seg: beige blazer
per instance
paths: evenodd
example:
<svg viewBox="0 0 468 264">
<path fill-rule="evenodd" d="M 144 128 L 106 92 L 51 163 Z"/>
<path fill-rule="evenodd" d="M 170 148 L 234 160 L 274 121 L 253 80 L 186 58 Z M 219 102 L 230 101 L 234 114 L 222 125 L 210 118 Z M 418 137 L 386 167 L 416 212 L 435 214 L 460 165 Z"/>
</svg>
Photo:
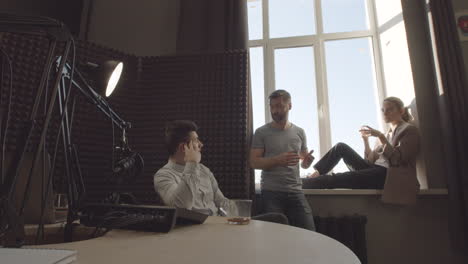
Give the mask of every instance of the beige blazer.
<svg viewBox="0 0 468 264">
<path fill-rule="evenodd" d="M 390 166 L 387 170 L 386 179 L 382 196 L 382 201 L 386 203 L 399 204 L 415 204 L 419 190 L 419 183 L 416 174 L 416 160 L 419 150 L 420 143 L 418 130 L 414 125 L 404 122 L 396 128 L 393 136 L 390 141 L 391 144 L 382 145 L 379 140 L 377 145 L 369 154 L 366 158 L 370 162 L 374 163 L 381 154 L 389 160 Z"/>
</svg>

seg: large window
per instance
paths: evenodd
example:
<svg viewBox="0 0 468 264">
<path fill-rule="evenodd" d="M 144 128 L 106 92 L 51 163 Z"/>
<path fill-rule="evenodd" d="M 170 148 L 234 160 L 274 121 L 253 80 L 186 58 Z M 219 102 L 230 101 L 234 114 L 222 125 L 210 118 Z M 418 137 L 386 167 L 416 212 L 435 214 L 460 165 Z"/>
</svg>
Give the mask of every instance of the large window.
<svg viewBox="0 0 468 264">
<path fill-rule="evenodd" d="M 317 160 L 336 143 L 345 142 L 358 152 L 363 154 L 363 144 L 358 129 L 365 124 L 381 130 L 386 129 L 381 119 L 380 108 L 381 101 L 387 96 L 399 96 L 409 105 L 414 99 L 414 91 L 408 56 L 404 26 L 402 19 L 400 0 L 248 0 L 249 38 L 254 117 L 254 130 L 271 120 L 267 96 L 276 89 L 286 89 L 292 94 L 292 109 L 290 113 L 290 121 L 306 130 L 308 148 L 314 151 Z M 311 168 L 301 171 L 301 178 L 312 172 Z M 342 171 L 346 169 L 344 164 L 339 164 L 334 171 Z M 256 171 L 256 182 L 259 182 L 259 172 Z"/>
</svg>

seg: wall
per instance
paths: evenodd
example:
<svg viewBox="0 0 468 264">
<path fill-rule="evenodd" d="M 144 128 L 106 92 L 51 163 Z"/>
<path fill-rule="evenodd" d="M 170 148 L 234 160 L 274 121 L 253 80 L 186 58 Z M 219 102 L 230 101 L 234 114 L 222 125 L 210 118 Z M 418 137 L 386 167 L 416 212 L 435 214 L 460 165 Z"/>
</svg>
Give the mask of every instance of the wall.
<svg viewBox="0 0 468 264">
<path fill-rule="evenodd" d="M 83 0 L 70 1 L 50 0 L 43 0 L 39 1 L 29 0 L 2 0 L 0 3 L 0 8 L 1 12 L 4 12 L 22 15 L 45 16 L 53 18 L 63 22 L 68 28 L 72 34 L 79 35 L 81 15 Z"/>
<path fill-rule="evenodd" d="M 154 1 L 140 0 L 131 1 L 125 0 L 98 0 L 91 1 L 89 23 L 88 40 L 128 53 L 140 56 L 153 56 L 173 54 L 175 52 L 179 10 L 179 0 L 152 0 Z"/>
<path fill-rule="evenodd" d="M 464 0 L 452 0 L 453 5 L 454 9 L 455 12 L 463 10 L 468 10 L 468 1 Z M 465 66 L 466 76 L 468 76 L 468 41 L 463 41 L 465 42 L 461 42 L 462 51 L 465 63 Z"/>
<path fill-rule="evenodd" d="M 0 4 L 0 12 L 5 12 L 28 15 L 48 16 L 63 21 L 77 36 L 81 26 L 82 31 L 89 27 L 87 34 L 88 40 L 138 56 L 150 56 L 169 55 L 175 53 L 179 11 L 179 0 L 137 0 L 133 1 L 121 0 L 81 0 L 70 3 L 57 0 L 43 0 L 39 1 L 29 0 L 2 0 Z M 89 7 L 89 21 L 85 19 L 88 15 L 87 10 L 81 15 L 82 6 Z M 86 21 L 79 22 L 82 16 Z"/>
<path fill-rule="evenodd" d="M 55 12 L 55 8 L 56 0 L 46 0 L 42 1 L 26 0 L 2 0 L 0 3 L 0 8 L 1 12 L 5 12 L 18 14 L 31 15 L 35 15 L 50 16 Z"/>
</svg>

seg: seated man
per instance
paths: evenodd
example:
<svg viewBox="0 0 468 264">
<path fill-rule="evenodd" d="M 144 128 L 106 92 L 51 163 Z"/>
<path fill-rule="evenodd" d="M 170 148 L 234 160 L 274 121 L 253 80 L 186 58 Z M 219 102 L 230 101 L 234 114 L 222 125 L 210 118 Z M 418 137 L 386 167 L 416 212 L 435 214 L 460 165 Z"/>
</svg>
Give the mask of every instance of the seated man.
<svg viewBox="0 0 468 264">
<path fill-rule="evenodd" d="M 223 211 L 231 211 L 235 205 L 227 198 L 223 194 L 219 188 L 216 180 L 211 171 L 200 162 L 201 158 L 201 148 L 204 146 L 198 137 L 196 124 L 192 121 L 178 120 L 169 123 L 166 127 L 165 134 L 165 139 L 169 155 L 168 163 L 154 174 L 154 187 L 166 205 L 193 210 L 206 213 L 210 215 L 224 215 Z M 254 219 L 287 224 L 287 219 L 283 214 L 272 213 L 251 218 Z"/>
</svg>

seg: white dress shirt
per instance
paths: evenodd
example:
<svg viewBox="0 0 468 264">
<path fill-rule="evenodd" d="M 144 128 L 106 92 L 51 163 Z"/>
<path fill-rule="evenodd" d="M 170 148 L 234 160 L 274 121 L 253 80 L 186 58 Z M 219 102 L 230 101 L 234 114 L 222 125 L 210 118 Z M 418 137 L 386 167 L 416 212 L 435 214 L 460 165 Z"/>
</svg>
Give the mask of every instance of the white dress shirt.
<svg viewBox="0 0 468 264">
<path fill-rule="evenodd" d="M 396 127 L 394 131 L 390 128 L 386 136 L 388 143 L 379 147 L 381 148 L 377 150 L 377 152 L 379 156 L 377 160 L 376 160 L 374 164 L 377 165 L 384 167 L 388 169 L 390 167 L 390 163 L 388 159 L 384 154 L 384 148 L 385 148 L 387 144 L 391 144 L 393 135 L 394 135 L 396 130 L 399 127 Z"/>
<path fill-rule="evenodd" d="M 212 215 L 219 215 L 219 208 L 222 208 L 228 212 L 232 210 L 236 207 L 229 199 L 224 196 L 218 187 L 218 184 L 212 173 L 207 167 L 202 164 L 193 162 L 189 162 L 184 165 L 178 164 L 170 159 L 167 164 L 155 173 L 154 178 L 154 186 L 156 191 L 160 196 L 166 205 L 193 210 L 198 210 L 202 211 L 208 209 Z"/>
</svg>

